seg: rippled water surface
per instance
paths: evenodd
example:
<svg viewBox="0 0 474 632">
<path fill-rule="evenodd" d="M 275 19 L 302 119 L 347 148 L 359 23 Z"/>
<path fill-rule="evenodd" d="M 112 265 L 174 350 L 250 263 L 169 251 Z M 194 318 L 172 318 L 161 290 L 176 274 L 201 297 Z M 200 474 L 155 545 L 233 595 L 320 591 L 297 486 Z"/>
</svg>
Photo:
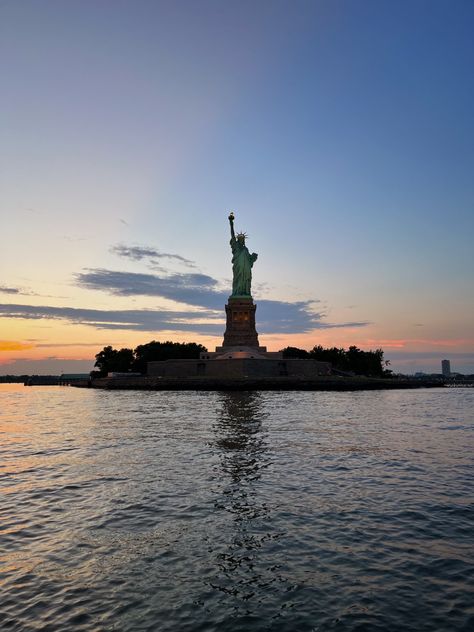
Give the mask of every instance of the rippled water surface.
<svg viewBox="0 0 474 632">
<path fill-rule="evenodd" d="M 257 631 L 394 630 L 433 631 L 474 630 L 474 509 L 473 505 L 474 389 L 434 389 L 411 391 L 343 393 L 274 393 L 109 392 L 61 387 L 0 386 L 0 626 L 1 630 L 90 631 Z"/>
</svg>

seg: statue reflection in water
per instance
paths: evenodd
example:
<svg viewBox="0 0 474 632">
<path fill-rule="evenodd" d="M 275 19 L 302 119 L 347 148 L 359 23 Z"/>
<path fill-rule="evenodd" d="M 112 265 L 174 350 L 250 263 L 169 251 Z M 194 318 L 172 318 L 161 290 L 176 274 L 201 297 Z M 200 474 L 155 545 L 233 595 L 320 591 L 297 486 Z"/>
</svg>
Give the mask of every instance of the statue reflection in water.
<svg viewBox="0 0 474 632">
<path fill-rule="evenodd" d="M 252 392 L 231 392 L 222 394 L 222 408 L 214 427 L 216 437 L 214 445 L 220 449 L 220 472 L 222 497 L 217 503 L 216 507 L 225 509 L 234 515 L 236 520 L 245 520 L 266 514 L 265 503 L 258 503 L 256 485 L 262 474 L 262 470 L 269 465 L 264 432 L 262 428 L 263 417 L 260 394 Z"/>
<path fill-rule="evenodd" d="M 215 438 L 212 446 L 217 449 L 219 462 L 216 467 L 215 504 L 215 524 L 219 525 L 216 532 L 207 539 L 216 563 L 215 576 L 209 581 L 209 585 L 221 594 L 221 607 L 232 605 L 233 617 L 260 613 L 262 590 L 271 584 L 275 587 L 283 581 L 275 565 L 272 550 L 273 544 L 282 534 L 277 533 L 271 520 L 272 500 L 266 496 L 265 471 L 272 466 L 271 454 L 265 429 L 265 420 L 268 413 L 264 412 L 261 394 L 250 392 L 230 392 L 221 394 L 221 408 L 213 427 Z"/>
</svg>

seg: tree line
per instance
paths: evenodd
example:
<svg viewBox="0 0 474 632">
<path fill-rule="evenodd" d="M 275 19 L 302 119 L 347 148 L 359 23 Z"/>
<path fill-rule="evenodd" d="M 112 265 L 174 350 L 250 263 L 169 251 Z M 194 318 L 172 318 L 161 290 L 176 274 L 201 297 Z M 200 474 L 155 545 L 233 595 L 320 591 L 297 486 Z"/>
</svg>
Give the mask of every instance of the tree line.
<svg viewBox="0 0 474 632">
<path fill-rule="evenodd" d="M 293 347 L 286 347 L 283 351 L 283 358 L 289 358 L 312 359 L 331 363 L 332 367 L 337 370 L 358 375 L 377 377 L 389 377 L 392 372 L 387 368 L 390 362 L 384 359 L 384 353 L 382 349 L 364 351 L 355 346 L 351 346 L 347 349 L 334 347 L 330 348 L 324 348 L 320 345 L 316 345 L 309 351 Z"/>
<path fill-rule="evenodd" d="M 133 349 L 129 348 L 115 349 L 111 346 L 107 346 L 95 356 L 95 366 L 98 370 L 96 374 L 104 376 L 111 372 L 131 372 L 146 373 L 148 362 L 172 359 L 199 359 L 201 352 L 206 352 L 207 348 L 198 343 L 158 342 L 154 340 L 146 344 L 140 345 Z M 293 347 L 287 347 L 282 350 L 284 358 L 312 359 L 331 363 L 333 369 L 352 374 L 379 377 L 387 377 L 391 375 L 391 371 L 387 368 L 389 361 L 384 361 L 384 353 L 382 349 L 364 351 L 355 346 L 351 346 L 347 349 L 334 347 L 327 349 L 318 344 L 309 351 Z"/>
<path fill-rule="evenodd" d="M 146 373 L 147 363 L 151 361 L 158 361 L 172 359 L 198 359 L 201 352 L 207 351 L 207 348 L 200 344 L 194 343 L 181 343 L 169 341 L 163 342 L 158 342 L 153 340 L 149 343 L 138 346 L 134 349 L 129 348 L 115 349 L 111 346 L 107 346 L 95 356 L 96 361 L 94 366 L 97 367 L 100 376 L 105 376 L 110 372 L 133 372 Z"/>
</svg>

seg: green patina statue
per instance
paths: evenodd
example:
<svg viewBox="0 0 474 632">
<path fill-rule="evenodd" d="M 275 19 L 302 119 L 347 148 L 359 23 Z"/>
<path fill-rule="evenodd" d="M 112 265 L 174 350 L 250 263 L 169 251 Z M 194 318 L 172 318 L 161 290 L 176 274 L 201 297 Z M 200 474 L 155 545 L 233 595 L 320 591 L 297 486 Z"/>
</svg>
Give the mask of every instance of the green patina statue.
<svg viewBox="0 0 474 632">
<path fill-rule="evenodd" d="M 234 230 L 234 214 L 231 212 L 228 219 L 230 223 L 231 235 L 230 243 L 233 255 L 232 259 L 233 273 L 233 282 L 231 298 L 243 297 L 247 298 L 251 297 L 251 290 L 252 268 L 258 256 L 255 252 L 251 254 L 245 244 L 246 233 L 238 233 L 236 237 Z"/>
</svg>

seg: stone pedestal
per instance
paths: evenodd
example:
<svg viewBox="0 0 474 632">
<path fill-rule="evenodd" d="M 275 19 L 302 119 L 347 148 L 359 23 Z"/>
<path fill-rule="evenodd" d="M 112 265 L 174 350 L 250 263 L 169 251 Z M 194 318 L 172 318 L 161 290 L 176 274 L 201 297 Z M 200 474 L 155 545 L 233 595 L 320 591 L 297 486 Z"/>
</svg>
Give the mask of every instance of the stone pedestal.
<svg viewBox="0 0 474 632">
<path fill-rule="evenodd" d="M 255 348 L 259 347 L 258 335 L 256 330 L 255 317 L 256 307 L 251 297 L 247 298 L 236 298 L 230 297 L 225 307 L 226 313 L 226 329 L 224 335 L 223 348 L 243 346 Z"/>
</svg>

